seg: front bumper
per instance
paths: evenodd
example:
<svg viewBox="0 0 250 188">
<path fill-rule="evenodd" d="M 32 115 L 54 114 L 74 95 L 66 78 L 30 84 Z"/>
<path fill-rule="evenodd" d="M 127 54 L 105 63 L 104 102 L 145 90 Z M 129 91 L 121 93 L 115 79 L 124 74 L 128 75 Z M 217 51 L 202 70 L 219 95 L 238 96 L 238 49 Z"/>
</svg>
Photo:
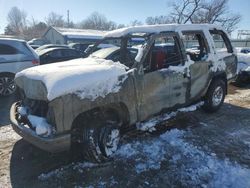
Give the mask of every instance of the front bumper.
<svg viewBox="0 0 250 188">
<path fill-rule="evenodd" d="M 17 104 L 19 103 L 14 103 L 11 107 L 10 114 L 10 118 L 12 126 L 16 133 L 18 133 L 23 139 L 40 148 L 43 150 L 53 153 L 69 150 L 70 149 L 71 141 L 71 134 L 55 135 L 48 137 L 37 136 L 36 132 L 31 129 L 26 127 L 19 122 L 18 122 L 16 118 L 18 113 L 17 110 Z"/>
</svg>

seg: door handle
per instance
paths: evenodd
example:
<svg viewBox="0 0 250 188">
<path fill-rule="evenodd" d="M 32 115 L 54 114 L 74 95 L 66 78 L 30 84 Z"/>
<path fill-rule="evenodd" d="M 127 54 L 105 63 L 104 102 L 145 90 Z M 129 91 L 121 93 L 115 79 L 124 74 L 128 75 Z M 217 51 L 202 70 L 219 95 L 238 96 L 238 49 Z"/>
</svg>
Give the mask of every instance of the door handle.
<svg viewBox="0 0 250 188">
<path fill-rule="evenodd" d="M 183 75 L 184 78 L 187 78 L 187 72 L 184 72 Z"/>
</svg>

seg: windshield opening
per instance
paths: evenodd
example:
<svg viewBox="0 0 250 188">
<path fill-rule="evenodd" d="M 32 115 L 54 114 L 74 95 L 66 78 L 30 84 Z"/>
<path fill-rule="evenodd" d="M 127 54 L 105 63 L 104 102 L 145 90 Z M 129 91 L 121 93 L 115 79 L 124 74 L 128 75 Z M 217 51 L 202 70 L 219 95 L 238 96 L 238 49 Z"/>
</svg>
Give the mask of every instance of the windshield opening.
<svg viewBox="0 0 250 188">
<path fill-rule="evenodd" d="M 129 35 L 129 36 L 117 38 L 107 38 L 102 40 L 94 45 L 90 46 L 89 47 L 86 51 L 88 57 L 105 59 L 114 61 L 115 62 L 119 61 L 121 63 L 125 65 L 130 68 L 132 67 L 135 61 L 136 57 L 138 53 L 142 47 L 146 42 L 146 38 L 143 36 L 133 35 Z"/>
</svg>

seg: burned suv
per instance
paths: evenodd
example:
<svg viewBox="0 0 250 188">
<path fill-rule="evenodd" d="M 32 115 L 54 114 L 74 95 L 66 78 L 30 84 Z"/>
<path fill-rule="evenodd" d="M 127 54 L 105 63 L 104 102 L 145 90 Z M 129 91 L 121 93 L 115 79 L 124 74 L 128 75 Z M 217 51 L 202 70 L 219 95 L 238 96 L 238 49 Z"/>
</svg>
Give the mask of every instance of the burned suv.
<svg viewBox="0 0 250 188">
<path fill-rule="evenodd" d="M 78 59 L 31 68 L 18 73 L 15 80 L 22 93 L 22 100 L 12 105 L 10 115 L 13 129 L 26 140 L 40 148 L 52 152 L 67 150 L 76 145 L 86 159 L 99 162 L 104 161 L 110 157 L 116 150 L 122 130 L 127 129 L 138 122 L 142 122 L 157 114 L 186 106 L 199 101 L 204 101 L 203 108 L 208 112 L 214 112 L 220 108 L 227 93 L 227 83 L 235 78 L 237 66 L 237 58 L 226 33 L 220 27 L 213 25 L 154 25 L 152 26 L 142 26 L 119 29 L 107 33 L 102 41 L 98 42 L 92 49 L 92 52 L 100 44 L 111 44 L 117 47 L 102 49 L 91 54 L 87 58 Z M 140 44 L 133 44 L 136 39 Z"/>
</svg>

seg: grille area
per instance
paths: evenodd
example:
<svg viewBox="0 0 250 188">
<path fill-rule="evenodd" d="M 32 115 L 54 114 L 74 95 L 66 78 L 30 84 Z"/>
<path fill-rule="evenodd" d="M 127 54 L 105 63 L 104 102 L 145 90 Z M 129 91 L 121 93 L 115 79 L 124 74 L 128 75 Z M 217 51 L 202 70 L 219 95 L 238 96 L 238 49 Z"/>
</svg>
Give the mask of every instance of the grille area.
<svg viewBox="0 0 250 188">
<path fill-rule="evenodd" d="M 25 98 L 23 101 L 23 105 L 27 107 L 28 107 L 29 113 L 34 115 L 42 117 L 46 117 L 48 109 L 48 105 L 47 102 L 43 101 L 36 100 L 30 99 Z"/>
</svg>

